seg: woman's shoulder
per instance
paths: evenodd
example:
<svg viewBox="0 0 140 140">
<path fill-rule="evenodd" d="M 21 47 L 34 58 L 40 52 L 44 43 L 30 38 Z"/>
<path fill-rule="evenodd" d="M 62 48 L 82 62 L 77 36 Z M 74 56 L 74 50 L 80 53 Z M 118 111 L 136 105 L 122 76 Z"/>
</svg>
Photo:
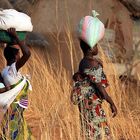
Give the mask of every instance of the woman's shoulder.
<svg viewBox="0 0 140 140">
<path fill-rule="evenodd" d="M 102 63 L 101 59 L 97 58 L 92 58 L 94 59 L 90 60 L 90 64 L 91 68 L 94 67 L 96 68 L 103 67 L 103 61 Z"/>
<path fill-rule="evenodd" d="M 83 58 L 80 63 L 79 68 L 80 70 L 81 68 L 83 72 L 84 69 L 89 69 L 93 68 L 97 69 L 104 66 L 103 65 L 103 64 L 101 60 L 97 58 Z"/>
<path fill-rule="evenodd" d="M 16 63 L 15 62 L 13 63 L 9 66 L 7 66 L 4 68 L 3 69 L 1 73 L 1 75 L 2 77 L 9 74 L 9 73 L 12 74 L 17 73 L 16 67 Z"/>
<path fill-rule="evenodd" d="M 2 78 L 5 74 L 7 74 L 9 67 L 10 66 L 7 66 L 3 68 L 1 72 L 1 74 Z"/>
</svg>

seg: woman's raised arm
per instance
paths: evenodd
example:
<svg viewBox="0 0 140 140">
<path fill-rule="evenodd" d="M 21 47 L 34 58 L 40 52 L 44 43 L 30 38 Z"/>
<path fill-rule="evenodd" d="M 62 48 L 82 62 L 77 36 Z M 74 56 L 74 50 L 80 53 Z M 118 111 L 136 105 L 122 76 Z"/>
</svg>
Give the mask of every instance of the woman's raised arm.
<svg viewBox="0 0 140 140">
<path fill-rule="evenodd" d="M 16 33 L 16 30 L 13 28 L 11 28 L 7 30 L 8 33 L 12 36 L 13 36 L 16 42 L 20 47 L 22 52 L 22 56 L 16 63 L 16 67 L 17 71 L 26 63 L 31 55 L 31 53 L 29 49 L 25 43 L 24 41 L 20 41 Z"/>
</svg>

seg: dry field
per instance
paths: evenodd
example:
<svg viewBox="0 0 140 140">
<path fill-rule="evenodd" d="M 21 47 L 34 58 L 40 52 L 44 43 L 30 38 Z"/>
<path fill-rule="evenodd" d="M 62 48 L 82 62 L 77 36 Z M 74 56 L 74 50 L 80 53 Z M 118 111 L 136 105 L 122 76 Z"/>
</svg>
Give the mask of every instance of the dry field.
<svg viewBox="0 0 140 140">
<path fill-rule="evenodd" d="M 83 140 L 80 135 L 80 130 L 79 115 L 78 108 L 71 103 L 70 98 L 72 81 L 71 78 L 73 72 L 77 69 L 79 60 L 82 56 L 81 52 L 78 51 L 71 34 L 69 31 L 66 31 L 64 42 L 59 41 L 59 35 L 52 34 L 51 37 L 54 42 L 53 46 L 48 46 L 51 48 L 43 48 L 31 47 L 32 55 L 31 59 L 24 67 L 22 72 L 30 74 L 31 78 L 31 82 L 33 87 L 33 91 L 29 94 L 29 98 L 30 104 L 28 109 L 25 114 L 26 119 L 34 135 L 37 140 Z M 118 114 L 116 118 L 111 118 L 111 112 L 107 103 L 104 103 L 103 105 L 108 117 L 108 121 L 111 129 L 112 135 L 113 140 L 140 140 L 140 99 L 139 95 L 140 93 L 140 89 L 139 85 L 135 83 L 126 82 L 120 82 L 117 75 L 117 71 L 116 71 L 113 63 L 111 63 L 100 47 L 100 57 L 104 63 L 105 69 L 104 69 L 108 77 L 109 82 L 110 86 L 107 90 L 109 94 L 113 99 L 117 106 L 118 110 Z M 2 50 L 1 48 L 0 63 L 1 63 L 0 68 L 1 70 L 4 65 L 4 60 L 2 56 Z M 63 61 L 68 62 L 69 69 L 65 67 Z M 52 58 L 51 52 L 54 52 L 53 56 L 57 56 Z"/>
<path fill-rule="evenodd" d="M 25 115 L 28 122 L 32 130 L 33 134 L 37 140 L 83 140 L 80 136 L 80 132 L 79 113 L 77 107 L 72 104 L 70 100 L 71 88 L 72 83 L 71 76 L 71 72 L 75 70 L 75 66 L 79 67 L 78 66 L 79 56 L 76 56 L 76 52 L 74 44 L 70 35 L 67 31 L 67 37 L 65 41 L 65 46 L 69 52 L 65 54 L 65 57 L 62 57 L 62 47 L 58 37 L 56 43 L 56 48 L 55 53 L 59 56 L 59 60 L 57 57 L 52 60 L 48 48 L 31 48 L 32 56 L 29 62 L 23 69 L 23 73 L 29 73 L 31 76 L 31 82 L 33 87 L 33 91 L 29 96 L 30 105 Z M 113 64 L 109 62 L 107 57 L 106 57 L 103 52 L 100 48 L 100 55 L 104 63 L 105 71 L 108 76 L 110 86 L 107 90 L 110 95 L 113 99 L 117 106 L 118 110 L 118 114 L 116 118 L 112 118 L 108 104 L 104 103 L 103 105 L 106 111 L 111 129 L 113 140 L 140 140 L 140 96 L 139 98 L 140 90 L 139 86 L 133 83 L 127 82 L 127 85 L 123 82 L 121 83 L 118 78 L 117 73 Z M 69 70 L 64 67 L 62 63 L 63 59 L 67 59 L 71 69 Z M 114 75 L 110 75 L 110 70 L 106 69 L 109 67 L 113 71 Z M 58 63 L 58 65 L 54 65 L 54 61 Z M 56 39 L 55 36 L 51 35 L 53 39 Z M 0 60 L 3 62 L 3 59 Z"/>
<path fill-rule="evenodd" d="M 36 140 L 84 140 L 80 135 L 80 128 L 79 115 L 78 108 L 71 103 L 70 98 L 72 86 L 72 81 L 71 77 L 74 72 L 78 67 L 78 63 L 82 57 L 82 55 L 78 48 L 77 42 L 74 41 L 73 36 L 70 31 L 70 26 L 68 23 L 64 36 L 62 40 L 60 36 L 60 31 L 58 27 L 56 28 L 58 29 L 57 34 L 53 33 L 49 35 L 51 42 L 49 46 L 42 48 L 32 46 L 31 49 L 32 55 L 30 61 L 26 64 L 22 70 L 23 74 L 28 73 L 31 77 L 31 82 L 33 90 L 29 95 L 29 108 L 25 111 L 25 116 L 28 123 Z M 105 72 L 107 75 L 110 85 L 107 89 L 108 93 L 112 98 L 117 106 L 118 110 L 118 115 L 114 118 L 112 118 L 111 112 L 107 103 L 103 103 L 103 106 L 106 111 L 108 122 L 110 126 L 112 135 L 112 140 L 140 140 L 140 85 L 135 83 L 127 82 L 121 82 L 118 77 L 118 72 L 116 71 L 115 64 L 111 63 L 100 47 L 100 56 L 104 64 Z M 0 71 L 5 66 L 5 62 L 2 56 L 2 49 L 0 49 Z M 58 6 L 56 3 L 56 9 L 54 9 L 56 14 L 56 27 L 59 18 L 57 14 L 58 14 Z M 68 21 L 70 20 L 68 16 Z M 58 3 L 58 0 L 55 1 Z M 44 29 L 44 27 L 40 27 Z M 140 75 L 137 76 L 140 77 Z"/>
</svg>

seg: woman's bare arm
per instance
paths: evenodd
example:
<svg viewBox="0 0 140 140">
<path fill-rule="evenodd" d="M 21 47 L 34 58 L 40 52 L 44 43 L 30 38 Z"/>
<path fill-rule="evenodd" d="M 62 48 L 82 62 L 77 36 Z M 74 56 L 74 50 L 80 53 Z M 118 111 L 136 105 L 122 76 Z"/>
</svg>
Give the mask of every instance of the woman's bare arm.
<svg viewBox="0 0 140 140">
<path fill-rule="evenodd" d="M 113 115 L 114 118 L 117 114 L 117 109 L 113 101 L 106 91 L 104 87 L 103 87 L 101 83 L 95 83 L 96 86 L 100 92 L 101 96 L 101 98 L 102 96 L 104 100 L 105 99 L 110 105 Z M 99 65 L 99 64 L 103 66 L 101 62 L 96 59 L 92 59 L 94 60 L 91 60 L 88 62 L 90 66 L 90 68 L 94 67 L 98 67 Z"/>
<path fill-rule="evenodd" d="M 9 34 L 15 38 L 15 40 L 20 47 L 22 52 L 22 56 L 16 63 L 16 67 L 17 71 L 26 63 L 31 55 L 31 53 L 29 49 L 25 43 L 24 41 L 20 41 L 16 33 L 16 30 L 13 28 L 11 28 L 7 30 Z"/>
<path fill-rule="evenodd" d="M 100 84 L 102 83 L 96 83 L 96 85 L 100 92 L 101 95 L 102 93 L 102 96 L 110 105 L 113 115 L 114 118 L 117 114 L 117 109 L 113 101 L 106 91 L 105 88 Z"/>
</svg>

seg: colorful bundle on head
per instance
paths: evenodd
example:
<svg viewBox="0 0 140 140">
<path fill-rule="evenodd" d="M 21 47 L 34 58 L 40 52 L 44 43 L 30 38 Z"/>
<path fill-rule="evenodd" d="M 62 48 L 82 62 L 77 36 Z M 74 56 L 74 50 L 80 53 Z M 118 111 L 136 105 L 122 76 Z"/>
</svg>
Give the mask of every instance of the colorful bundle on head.
<svg viewBox="0 0 140 140">
<path fill-rule="evenodd" d="M 91 16 L 86 16 L 82 18 L 78 26 L 78 37 L 87 43 L 91 48 L 95 46 L 103 37 L 105 32 L 105 29 L 104 24 L 95 16 L 99 15 L 96 11 L 92 11 L 93 15 L 93 17 Z"/>
</svg>

